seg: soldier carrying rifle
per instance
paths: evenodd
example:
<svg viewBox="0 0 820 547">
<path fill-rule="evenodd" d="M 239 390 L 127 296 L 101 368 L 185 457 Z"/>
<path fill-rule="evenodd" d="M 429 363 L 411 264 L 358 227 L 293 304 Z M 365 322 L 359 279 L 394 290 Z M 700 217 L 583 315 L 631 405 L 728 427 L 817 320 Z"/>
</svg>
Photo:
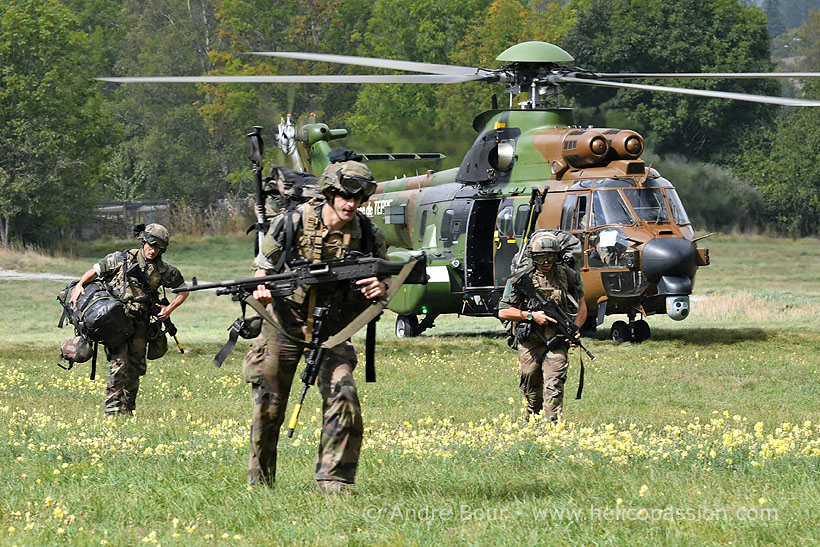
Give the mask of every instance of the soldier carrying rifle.
<svg viewBox="0 0 820 547">
<path fill-rule="evenodd" d="M 556 422 L 562 410 L 563 395 L 568 366 L 568 350 L 571 344 L 580 345 L 580 333 L 578 329 L 585 321 L 587 314 L 582 283 L 578 272 L 562 261 L 561 233 L 540 230 L 533 233 L 526 245 L 527 266 L 509 278 L 499 305 L 498 317 L 503 321 L 514 321 L 519 363 L 520 390 L 526 399 L 528 415 L 541 413 L 542 407 L 547 418 Z M 517 264 L 514 260 L 513 266 L 514 274 Z"/>
<path fill-rule="evenodd" d="M 244 359 L 243 376 L 252 388 L 253 410 L 248 477 L 249 484 L 272 484 L 275 478 L 278 438 L 285 416 L 287 400 L 298 363 L 314 337 L 322 332 L 335 332 L 348 323 L 362 308 L 363 303 L 386 296 L 391 278 L 372 276 L 354 282 L 344 281 L 297 287 L 290 295 L 274 298 L 268 285 L 259 284 L 252 296 L 271 311 L 276 326 L 265 321 L 260 338 L 256 339 Z M 319 180 L 320 189 L 326 200 L 316 199 L 280 214 L 272 220 L 256 260 L 254 278 L 275 274 L 296 263 L 331 261 L 359 254 L 386 259 L 385 235 L 356 209 L 377 189 L 369 168 L 355 160 L 329 165 Z M 315 473 L 318 491 L 325 493 L 348 493 L 356 475 L 363 430 L 360 404 L 352 372 L 358 362 L 353 346 L 348 339 L 326 350 L 318 365 L 317 380 L 323 403 L 322 429 Z M 321 329 L 314 326 L 315 321 L 322 321 Z"/>
</svg>

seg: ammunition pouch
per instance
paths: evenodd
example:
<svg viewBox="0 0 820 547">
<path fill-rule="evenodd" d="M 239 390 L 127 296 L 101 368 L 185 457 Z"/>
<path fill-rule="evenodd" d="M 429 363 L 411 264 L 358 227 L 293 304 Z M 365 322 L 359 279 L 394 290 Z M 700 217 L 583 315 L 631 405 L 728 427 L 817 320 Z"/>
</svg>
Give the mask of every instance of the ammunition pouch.
<svg viewBox="0 0 820 547">
<path fill-rule="evenodd" d="M 166 334 L 162 328 L 162 323 L 159 321 L 155 321 L 149 325 L 147 333 L 147 359 L 154 360 L 161 358 L 168 352 L 168 342 Z"/>
<path fill-rule="evenodd" d="M 515 336 L 518 343 L 523 342 L 529 340 L 532 334 L 533 323 L 529 321 L 521 321 L 516 323 L 515 330 Z"/>
<path fill-rule="evenodd" d="M 57 297 L 64 310 L 57 327 L 62 327 L 66 318 L 71 322 L 78 334 L 91 341 L 102 343 L 109 348 L 116 348 L 128 340 L 134 332 L 134 326 L 131 319 L 127 317 L 123 303 L 115 293 L 114 289 L 106 283 L 101 281 L 91 282 L 84 286 L 84 292 L 77 300 L 76 307 L 71 305 L 70 297 L 78 281 L 72 281 Z"/>
</svg>

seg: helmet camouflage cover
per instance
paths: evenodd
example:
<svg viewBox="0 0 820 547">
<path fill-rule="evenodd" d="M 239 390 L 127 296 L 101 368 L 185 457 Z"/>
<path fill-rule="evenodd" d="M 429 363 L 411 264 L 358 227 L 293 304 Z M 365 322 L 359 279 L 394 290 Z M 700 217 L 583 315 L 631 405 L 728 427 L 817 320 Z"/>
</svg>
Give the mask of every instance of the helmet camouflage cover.
<svg viewBox="0 0 820 547">
<path fill-rule="evenodd" d="M 81 363 L 89 360 L 92 356 L 93 351 L 90 343 L 83 337 L 78 335 L 74 337 L 66 340 L 61 343 L 61 356 L 71 363 Z"/>
<path fill-rule="evenodd" d="M 157 223 L 153 223 L 146 226 L 140 237 L 142 241 L 160 249 L 165 250 L 169 244 L 170 238 L 169 231 L 162 225 Z"/>
<path fill-rule="evenodd" d="M 528 249 L 531 254 L 558 253 L 561 251 L 561 246 L 557 236 L 548 232 L 543 233 L 537 233 L 532 236 L 528 244 Z"/>
<path fill-rule="evenodd" d="M 369 168 L 362 163 L 355 161 L 347 161 L 339 163 L 331 163 L 325 170 L 318 181 L 320 190 L 329 200 L 334 193 L 344 193 L 365 201 L 376 191 L 376 184 Z"/>
</svg>

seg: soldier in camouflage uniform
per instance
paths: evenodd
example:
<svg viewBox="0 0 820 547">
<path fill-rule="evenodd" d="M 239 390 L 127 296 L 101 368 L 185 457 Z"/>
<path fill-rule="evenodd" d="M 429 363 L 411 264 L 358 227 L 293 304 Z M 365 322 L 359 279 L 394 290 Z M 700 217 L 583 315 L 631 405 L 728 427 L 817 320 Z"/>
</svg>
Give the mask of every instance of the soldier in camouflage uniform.
<svg viewBox="0 0 820 547">
<path fill-rule="evenodd" d="M 160 287 L 175 288 L 184 284 L 184 279 L 178 269 L 164 262 L 161 257 L 169 242 L 169 231 L 161 224 L 150 224 L 136 235 L 143 242 L 140 248 L 113 252 L 97 263 L 81 277 L 71 296 L 71 303 L 76 306 L 77 299 L 84 291 L 84 285 L 100 278 L 110 284 L 118 293 L 126 298 L 126 315 L 132 319 L 135 327 L 134 334 L 125 342 L 118 347 L 105 349 L 110 366 L 104 410 L 107 415 L 124 414 L 130 415 L 136 407 L 136 399 L 141 376 L 146 373 L 146 350 L 148 342 L 150 317 L 145 303 L 134 301 L 146 293 L 135 279 L 123 275 L 132 266 L 137 263 L 155 290 Z M 187 299 L 189 292 L 181 292 L 166 306 L 161 306 L 156 319 L 162 322 Z"/>
<path fill-rule="evenodd" d="M 325 284 L 308 288 L 299 287 L 291 297 L 273 299 L 269 290 L 260 284 L 252 296 L 270 309 L 280 328 L 264 323 L 262 335 L 254 341 L 243 362 L 243 377 L 251 384 L 253 404 L 248 480 L 250 484 L 272 484 L 275 478 L 278 438 L 285 416 L 287 401 L 297 366 L 307 347 L 304 342 L 311 332 L 313 306 L 324 304 L 329 294 L 337 295 L 324 332 L 336 333 L 349 322 L 368 300 L 386 295 L 389 280 L 373 277 L 357 281 L 360 291 L 355 291 L 348 285 Z M 284 252 L 289 260 L 323 261 L 342 258 L 354 251 L 386 258 L 384 234 L 356 209 L 375 191 L 376 185 L 368 168 L 355 160 L 329 165 L 319 180 L 320 188 L 326 199 L 314 199 L 274 218 L 255 262 L 255 277 L 275 273 Z M 317 381 L 323 404 L 323 419 L 315 475 L 318 490 L 324 493 L 351 492 L 349 485 L 355 481 L 363 430 L 360 405 L 352 373 L 357 361 L 352 343 L 346 341 L 327 351 L 321 364 Z M 291 227 L 291 250 L 286 249 L 288 222 Z"/>
<path fill-rule="evenodd" d="M 512 275 L 500 300 L 498 318 L 518 322 L 530 321 L 532 330 L 525 340 L 518 339 L 520 389 L 526 400 L 528 415 L 540 413 L 543 408 L 546 418 L 556 422 L 562 410 L 564 384 L 567 376 L 569 343 L 562 343 L 550 350 L 533 329 L 541 329 L 546 341 L 556 335 L 555 321 L 540 310 L 534 310 L 526 296 L 519 294 L 512 286 Z M 527 244 L 527 251 L 534 265 L 520 275 L 530 275 L 536 289 L 548 298 L 552 298 L 563 311 L 570 315 L 575 315 L 574 322 L 580 327 L 586 319 L 587 313 L 582 284 L 579 273 L 560 261 L 561 245 L 557 235 L 545 230 L 534 232 Z"/>
</svg>

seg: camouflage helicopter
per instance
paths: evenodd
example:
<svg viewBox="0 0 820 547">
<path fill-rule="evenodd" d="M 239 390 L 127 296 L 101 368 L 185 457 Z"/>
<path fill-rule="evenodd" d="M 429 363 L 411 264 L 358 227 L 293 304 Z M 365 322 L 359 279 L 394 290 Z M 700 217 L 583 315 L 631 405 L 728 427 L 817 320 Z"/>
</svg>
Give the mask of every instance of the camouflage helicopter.
<svg viewBox="0 0 820 547">
<path fill-rule="evenodd" d="M 293 52 L 256 52 L 261 55 L 411 71 L 417 74 L 385 75 L 231 76 L 103 78 L 119 82 L 152 82 L 449 83 L 476 81 L 505 84 L 510 98 L 509 107 L 499 107 L 494 96 L 492 108 L 476 116 L 473 127 L 479 134 L 458 168 L 381 182 L 375 194 L 360 209 L 386 232 L 390 257 L 401 261 L 423 251 L 427 255 L 429 282 L 425 285 L 407 285 L 390 301 L 390 309 L 398 314 L 395 329 L 397 337 L 413 337 L 433 326 L 438 315 L 494 316 L 513 261 L 534 228 L 567 230 L 579 240 L 583 251 L 573 264 L 581 271 L 589 316 L 587 329 L 595 329 L 607 315 L 624 314 L 629 321 L 615 320 L 609 335 L 615 342 L 648 340 L 652 332 L 643 317 L 663 312 L 676 321 L 688 317 L 696 269 L 710 264 L 708 249 L 700 248 L 693 228 L 674 185 L 640 159 L 646 145 L 639 134 L 631 130 L 577 126 L 570 108 L 546 104 L 557 99 L 562 86 L 576 84 L 647 90 L 793 106 L 820 106 L 818 101 L 640 84 L 612 81 L 639 78 L 719 78 L 820 77 L 820 73 L 776 73 L 600 74 L 568 66 L 575 59 L 560 47 L 544 42 L 525 42 L 508 48 L 496 58 L 503 67 L 492 69 L 361 57 Z M 345 129 L 333 129 L 314 121 L 297 128 L 290 117 L 277 128 L 276 141 L 298 171 L 320 173 L 327 164 L 331 141 L 348 135 Z M 438 154 L 363 154 L 365 161 L 439 158 Z M 260 187 L 257 194 L 257 228 L 261 232 L 268 218 L 263 202 L 271 194 Z M 261 127 L 249 136 L 256 139 L 255 172 L 261 172 Z M 514 96 L 528 91 L 528 99 L 514 106 Z"/>
</svg>

